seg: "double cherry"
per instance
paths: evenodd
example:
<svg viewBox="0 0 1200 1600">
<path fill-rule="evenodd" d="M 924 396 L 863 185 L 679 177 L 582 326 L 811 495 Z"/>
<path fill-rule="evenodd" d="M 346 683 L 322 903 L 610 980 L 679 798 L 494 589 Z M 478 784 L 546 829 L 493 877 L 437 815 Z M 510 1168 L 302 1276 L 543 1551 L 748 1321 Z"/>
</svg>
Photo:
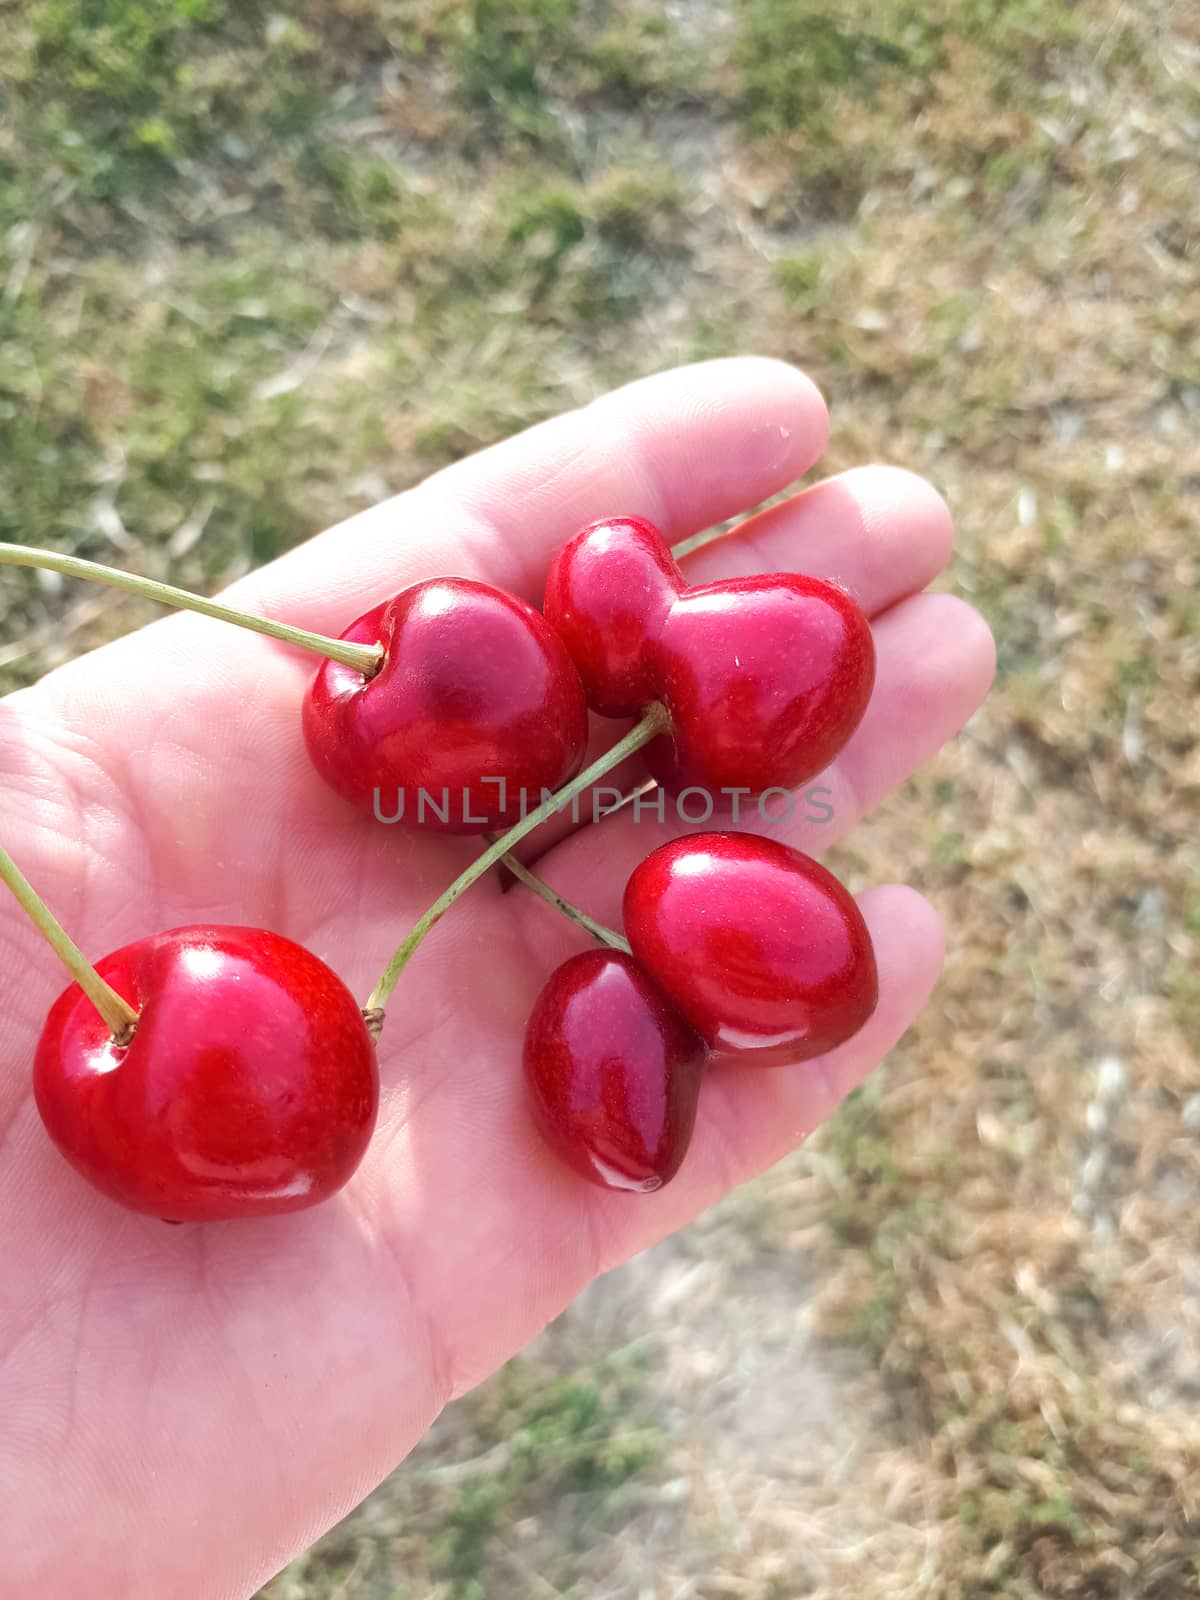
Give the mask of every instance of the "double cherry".
<svg viewBox="0 0 1200 1600">
<path fill-rule="evenodd" d="M 348 642 L 383 645 L 384 662 L 373 679 L 333 660 L 322 665 L 304 701 L 304 730 L 313 764 L 331 786 L 362 809 L 455 832 L 482 832 L 513 823 L 521 811 L 571 778 L 583 762 L 588 707 L 606 717 L 635 717 L 653 702 L 665 706 L 670 728 L 646 750 L 650 773 L 669 788 L 702 787 L 715 799 L 797 787 L 827 767 L 862 718 L 874 683 L 874 654 L 869 624 L 853 600 L 834 585 L 799 575 L 761 576 L 690 588 L 660 533 L 642 519 L 609 519 L 586 527 L 560 552 L 548 575 L 543 613 L 491 586 L 458 577 L 417 584 L 359 618 L 341 637 Z"/>
<path fill-rule="evenodd" d="M 828 766 L 861 721 L 873 687 L 874 653 L 868 622 L 845 591 L 814 578 L 784 574 L 690 587 L 660 533 L 642 519 L 611 518 L 586 527 L 561 550 L 549 573 L 543 613 L 504 591 L 457 576 L 420 582 L 365 613 L 336 641 L 298 640 L 326 655 L 303 700 L 303 732 L 314 767 L 337 793 L 378 818 L 455 834 L 503 832 L 420 920 L 363 1009 L 327 965 L 293 942 L 263 930 L 212 926 L 176 929 L 127 946 L 92 968 L 67 960 L 78 979 L 53 1006 L 37 1051 L 33 1079 L 41 1118 L 64 1156 L 97 1188 L 131 1209 L 182 1222 L 299 1210 L 335 1193 L 359 1165 L 375 1127 L 379 1089 L 374 1043 L 392 987 L 423 936 L 461 892 L 566 798 L 639 749 L 650 776 L 670 791 L 700 788 L 720 814 L 735 797 L 796 788 Z M 701 832 L 657 848 L 632 873 L 623 900 L 624 935 L 568 960 L 549 978 L 529 1017 L 523 1064 L 535 1119 L 551 1148 L 582 1175 L 611 1188 L 648 1192 L 672 1178 L 687 1152 L 706 1063 L 789 1064 L 826 1052 L 855 1034 L 876 1007 L 877 979 L 869 933 L 852 898 L 827 870 L 781 842 L 740 832 Z M 589 711 L 637 721 L 600 760 L 582 772 Z M 286 631 L 162 589 L 162 597 L 289 637 Z M 6 878 L 30 907 L 32 893 L 9 862 Z"/>
<path fill-rule="evenodd" d="M 752 1066 L 801 1062 L 835 1047 L 856 1033 L 875 1009 L 878 995 L 876 967 L 868 931 L 853 898 L 831 874 L 802 853 L 771 840 L 738 833 L 704 833 L 661 846 L 636 868 L 625 889 L 623 914 L 631 955 L 611 950 L 578 954 L 555 972 L 534 1005 L 525 1040 L 524 1065 L 537 1121 L 549 1143 L 578 1171 L 609 1188 L 656 1190 L 678 1171 L 691 1138 L 703 1066 L 720 1055 Z"/>
<path fill-rule="evenodd" d="M 634 716 L 651 701 L 663 704 L 670 718 L 669 730 L 646 751 L 651 774 L 670 790 L 696 786 L 715 798 L 794 789 L 826 768 L 863 717 L 874 683 L 874 649 L 868 621 L 850 596 L 827 582 L 799 575 L 767 575 L 690 587 L 657 529 L 641 519 L 611 519 L 585 528 L 562 550 L 549 571 L 544 615 L 562 639 L 579 673 L 589 706 L 607 717 Z"/>
</svg>

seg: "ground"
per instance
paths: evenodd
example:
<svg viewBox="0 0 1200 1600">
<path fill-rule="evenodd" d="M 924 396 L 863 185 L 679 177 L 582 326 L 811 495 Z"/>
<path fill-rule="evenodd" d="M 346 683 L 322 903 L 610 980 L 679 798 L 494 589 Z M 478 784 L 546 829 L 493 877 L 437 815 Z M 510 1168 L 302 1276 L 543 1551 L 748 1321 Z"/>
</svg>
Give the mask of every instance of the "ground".
<svg viewBox="0 0 1200 1600">
<path fill-rule="evenodd" d="M 962 738 L 832 858 L 852 884 L 904 877 L 933 897 L 949 925 L 949 968 L 927 1015 L 881 1071 L 807 1147 L 679 1237 L 599 1284 L 526 1355 L 445 1416 L 424 1446 L 369 1502 L 265 1590 L 262 1600 L 718 1600 L 916 1600 L 1177 1600 L 1200 1591 L 1200 844 L 1194 824 L 1200 799 L 1200 11 L 1194 1 L 829 0 L 325 0 L 269 6 L 229 0 L 3 0 L 0 4 L 0 538 L 51 544 L 207 589 L 459 455 L 641 372 L 707 354 L 758 349 L 806 365 L 834 408 L 829 469 L 880 457 L 926 472 L 951 501 L 960 538 L 948 585 L 982 606 L 1000 641 L 997 691 Z M 99 592 L 8 572 L 0 590 L 0 688 L 11 688 L 146 615 Z"/>
</svg>

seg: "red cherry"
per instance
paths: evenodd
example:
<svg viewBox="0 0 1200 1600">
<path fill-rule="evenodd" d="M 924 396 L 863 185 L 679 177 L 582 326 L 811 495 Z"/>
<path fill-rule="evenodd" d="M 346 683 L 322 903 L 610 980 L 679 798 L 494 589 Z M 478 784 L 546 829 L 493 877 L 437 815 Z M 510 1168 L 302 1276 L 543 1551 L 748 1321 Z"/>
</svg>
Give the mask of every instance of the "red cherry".
<svg viewBox="0 0 1200 1600">
<path fill-rule="evenodd" d="M 622 952 L 595 950 L 571 958 L 554 972 L 533 1007 L 525 1038 L 524 1067 L 537 1123 L 551 1148 L 581 1175 L 606 1188 L 643 1192 L 657 1190 L 675 1175 L 686 1153 L 694 1123 L 705 1046 L 634 961 Z"/>
<path fill-rule="evenodd" d="M 562 637 L 579 672 L 589 706 L 598 713 L 614 717 L 635 714 L 659 694 L 655 666 L 647 657 L 647 640 L 659 630 L 685 584 L 682 573 L 657 529 L 644 519 L 610 518 L 584 529 L 560 553 L 551 566 L 546 586 L 543 612 Z"/>
<path fill-rule="evenodd" d="M 559 638 L 538 612 L 517 597 L 470 579 L 449 577 L 416 584 L 359 618 L 340 637 L 358 643 L 382 643 L 386 659 L 373 679 L 333 661 L 323 662 L 305 697 L 302 722 L 310 755 L 320 775 L 340 794 L 373 815 L 453 833 L 478 833 L 514 823 L 528 810 L 575 775 L 582 763 L 587 737 L 587 710 L 578 676 Z"/>
<path fill-rule="evenodd" d="M 646 758 L 655 777 L 673 790 L 697 785 L 719 802 L 722 788 L 760 793 L 772 787 L 796 788 L 825 768 L 841 750 L 864 715 L 874 683 L 875 656 L 869 623 L 845 591 L 816 578 L 787 574 L 738 579 L 689 589 L 664 540 L 651 525 L 638 519 L 609 519 L 584 529 L 558 554 L 548 578 L 544 614 L 561 636 L 578 668 L 592 708 L 607 715 L 636 715 L 653 698 L 662 701 L 671 716 L 671 734 L 649 745 Z"/>
<path fill-rule="evenodd" d="M 834 876 L 806 855 L 772 840 L 744 834 L 708 833 L 683 838 L 657 849 L 632 873 L 624 896 L 624 923 L 633 954 L 691 1025 L 718 1051 L 738 1053 L 747 1063 L 771 1065 L 804 1060 L 830 1050 L 855 1034 L 873 1013 L 878 999 L 877 970 L 869 932 L 854 900 Z"/>
<path fill-rule="evenodd" d="M 309 1207 L 336 1192 L 356 1170 L 375 1127 L 379 1088 L 374 1046 L 352 994 L 330 968 L 305 949 L 274 933 L 241 927 L 201 926 L 176 929 L 126 946 L 98 963 L 99 974 L 140 1013 L 132 1041 L 122 1048 L 77 985 L 69 987 L 52 1008 L 34 1058 L 34 1088 L 41 1119 L 63 1155 L 95 1188 L 128 1208 L 174 1221 L 203 1221 L 281 1213 Z"/>
</svg>

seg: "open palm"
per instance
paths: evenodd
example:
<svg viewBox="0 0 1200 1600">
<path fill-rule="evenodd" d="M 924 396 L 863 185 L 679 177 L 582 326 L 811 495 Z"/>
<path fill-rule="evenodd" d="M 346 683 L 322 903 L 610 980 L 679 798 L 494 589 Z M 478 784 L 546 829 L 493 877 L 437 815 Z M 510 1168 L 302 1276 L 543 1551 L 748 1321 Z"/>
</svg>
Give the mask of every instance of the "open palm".
<svg viewBox="0 0 1200 1600">
<path fill-rule="evenodd" d="M 722 1065 L 706 1079 L 695 1142 L 679 1178 L 657 1196 L 608 1195 L 570 1175 L 542 1148 L 525 1111 L 518 1068 L 524 1018 L 552 966 L 580 942 L 571 928 L 524 891 L 508 894 L 495 876 L 479 884 L 433 933 L 401 980 L 380 1046 L 383 1099 L 378 1133 L 359 1175 L 325 1207 L 276 1219 L 176 1228 L 125 1213 L 90 1191 L 49 1146 L 29 1094 L 33 1045 L 64 976 L 15 906 L 0 905 L 4 998 L 0 1027 L 0 1567 L 6 1596 L 242 1598 L 366 1494 L 402 1458 L 444 1404 L 511 1357 L 596 1274 L 644 1247 L 792 1148 L 879 1059 L 920 1009 L 938 974 L 942 947 L 935 913 L 911 890 L 881 887 L 863 898 L 880 965 L 881 1005 L 863 1033 L 827 1060 L 770 1072 Z M 304 755 L 298 708 L 313 658 L 212 621 L 186 615 L 157 622 L 0 703 L 3 841 L 90 956 L 183 922 L 265 925 L 308 945 L 364 998 L 403 932 L 478 850 L 478 841 L 426 836 L 359 816 L 323 787 Z M 334 634 L 386 593 L 439 572 L 478 576 L 537 601 L 549 556 L 581 522 L 616 512 L 649 516 L 676 542 L 784 489 L 817 458 L 827 433 L 823 404 L 806 379 L 775 361 L 715 362 L 649 379 L 482 454 L 312 542 L 237 586 L 243 606 Z M 692 582 L 752 571 L 803 570 L 845 582 L 875 620 L 879 682 L 865 722 L 829 776 L 836 821 L 772 830 L 811 851 L 824 847 L 954 734 L 984 696 L 992 671 L 992 643 L 979 617 L 952 597 L 919 593 L 949 557 L 949 517 L 933 490 L 901 471 L 872 467 L 831 479 L 756 517 L 685 563 Z M 596 915 L 615 923 L 628 871 L 679 824 L 619 814 L 572 832 L 557 820 L 531 840 L 541 874 Z"/>
</svg>

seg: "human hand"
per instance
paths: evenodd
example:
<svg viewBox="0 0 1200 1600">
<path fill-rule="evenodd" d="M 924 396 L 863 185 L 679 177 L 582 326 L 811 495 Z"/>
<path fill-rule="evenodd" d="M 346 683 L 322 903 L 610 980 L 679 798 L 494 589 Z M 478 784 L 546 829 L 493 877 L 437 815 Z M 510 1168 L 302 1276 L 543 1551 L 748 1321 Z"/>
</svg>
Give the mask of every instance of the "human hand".
<svg viewBox="0 0 1200 1600">
<path fill-rule="evenodd" d="M 176 1228 L 121 1211 L 86 1187 L 48 1143 L 29 1093 L 34 1043 L 64 976 L 14 904 L 0 904 L 5 991 L 0 1043 L 0 1554 L 6 1596 L 240 1600 L 356 1503 L 407 1453 L 448 1399 L 469 1389 L 521 1348 L 595 1276 L 650 1244 L 792 1149 L 880 1059 L 922 1007 L 943 954 L 937 916 L 912 890 L 883 886 L 862 897 L 880 968 L 880 1006 L 864 1030 L 832 1056 L 788 1070 L 717 1066 L 705 1080 L 695 1140 L 679 1177 L 654 1196 L 611 1194 L 581 1182 L 544 1149 L 525 1110 L 519 1045 L 533 998 L 576 934 L 524 890 L 506 894 L 495 875 L 477 885 L 422 947 L 393 999 L 379 1050 L 384 1093 L 378 1132 L 360 1173 L 336 1199 L 312 1211 L 272 1219 Z M 335 798 L 311 770 L 298 714 L 311 658 L 197 616 L 175 616 L 122 639 L 0 703 L 3 842 L 91 957 L 148 933 L 195 921 L 261 924 L 307 944 L 364 997 L 402 934 L 479 849 L 479 842 L 381 827 Z M 784 489 L 818 457 L 828 430 L 822 401 L 804 377 L 775 361 L 710 362 L 646 380 L 470 459 L 302 547 L 235 586 L 242 606 L 332 634 L 385 593 L 439 572 L 478 576 L 537 601 L 554 550 L 584 521 L 619 512 L 647 516 L 676 542 Z M 831 843 L 954 735 L 986 694 L 994 664 L 985 624 L 958 599 L 919 593 L 949 558 L 949 515 L 933 490 L 905 472 L 870 467 L 827 481 L 759 515 L 685 561 L 689 580 L 791 568 L 842 580 L 874 619 L 879 675 L 867 718 L 828 775 L 834 822 L 777 826 L 772 835 L 815 852 Z M 628 872 L 680 825 L 617 814 L 571 831 L 557 818 L 531 841 L 541 875 L 600 919 L 615 924 Z"/>
</svg>

